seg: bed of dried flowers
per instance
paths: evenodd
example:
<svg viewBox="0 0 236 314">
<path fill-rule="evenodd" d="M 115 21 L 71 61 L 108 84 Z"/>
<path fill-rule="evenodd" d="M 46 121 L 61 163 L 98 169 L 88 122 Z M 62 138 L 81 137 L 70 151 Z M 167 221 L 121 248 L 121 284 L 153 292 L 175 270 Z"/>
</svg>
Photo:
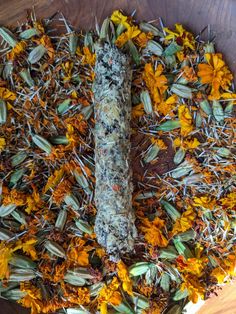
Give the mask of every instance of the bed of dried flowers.
<svg viewBox="0 0 236 314">
<path fill-rule="evenodd" d="M 56 37 L 51 31 L 51 18 L 40 22 L 32 15 L 26 23 L 11 32 L 5 27 L 0 27 L 0 34 L 2 38 L 0 93 L 0 162 L 1 196 L 0 261 L 1 297 L 15 301 L 32 310 L 31 314 L 57 312 L 70 314 L 89 313 L 173 313 L 180 313 L 188 300 L 196 302 L 207 297 L 217 284 L 227 283 L 236 273 L 235 220 L 235 120 L 232 115 L 236 95 L 233 88 L 233 78 L 221 55 L 215 52 L 213 43 L 202 41 L 200 33 L 196 38 L 177 23 L 173 31 L 163 26 L 160 19 L 158 28 L 152 23 L 137 23 L 131 18 L 116 10 L 95 33 L 75 32 L 62 17 L 58 20 L 65 25 L 66 33 Z M 96 211 L 93 200 L 94 179 L 93 142 L 93 101 L 92 88 L 95 62 L 94 43 L 98 38 L 109 40 L 132 55 L 134 65 L 132 95 L 133 111 L 132 123 L 133 137 L 141 140 L 132 148 L 136 153 L 134 161 L 143 172 L 135 177 L 135 190 L 133 201 L 137 219 L 136 224 L 139 233 L 134 254 L 115 264 L 97 243 L 93 228 Z M 159 157 L 167 152 L 173 156 L 173 167 L 163 174 L 155 171 Z"/>
</svg>

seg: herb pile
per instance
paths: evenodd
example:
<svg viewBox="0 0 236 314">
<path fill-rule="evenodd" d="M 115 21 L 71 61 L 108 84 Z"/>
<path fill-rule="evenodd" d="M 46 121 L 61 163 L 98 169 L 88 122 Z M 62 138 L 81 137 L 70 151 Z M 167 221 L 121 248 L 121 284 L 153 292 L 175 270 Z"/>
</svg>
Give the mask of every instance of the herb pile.
<svg viewBox="0 0 236 314">
<path fill-rule="evenodd" d="M 215 52 L 213 41 L 203 42 L 201 33 L 196 37 L 177 23 L 173 31 L 163 26 L 160 19 L 159 28 L 150 23 L 135 23 L 133 17 L 123 15 L 120 11 L 114 11 L 95 32 L 75 32 L 62 17 L 58 21 L 65 24 L 66 34 L 52 35 L 51 19 L 39 21 L 33 16 L 24 24 L 11 31 L 4 27 L 0 28 L 2 42 L 0 72 L 0 164 L 1 196 L 0 259 L 1 297 L 15 301 L 31 309 L 31 314 L 57 312 L 70 314 L 89 313 L 180 313 L 187 302 L 207 298 L 217 285 L 228 282 L 236 273 L 236 258 L 235 235 L 236 226 L 235 163 L 235 119 L 232 112 L 236 96 L 233 86 L 233 77 L 221 54 Z M 125 255 L 117 264 L 111 261 L 103 248 L 98 245 L 93 228 L 96 214 L 94 202 L 94 178 L 93 99 L 92 87 L 94 79 L 95 43 L 99 40 L 108 41 L 131 55 L 133 71 L 132 94 L 132 113 L 133 163 L 138 170 L 134 174 L 135 189 L 133 199 L 138 233 L 133 254 Z M 157 171 L 160 160 L 169 155 L 172 159 L 172 165 L 164 171 Z"/>
</svg>

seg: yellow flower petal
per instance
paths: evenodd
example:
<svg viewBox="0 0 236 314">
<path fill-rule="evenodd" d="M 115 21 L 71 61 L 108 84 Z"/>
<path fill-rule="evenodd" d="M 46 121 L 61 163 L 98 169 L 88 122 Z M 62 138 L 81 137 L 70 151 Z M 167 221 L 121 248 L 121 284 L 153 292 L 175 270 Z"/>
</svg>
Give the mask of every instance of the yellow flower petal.
<svg viewBox="0 0 236 314">
<path fill-rule="evenodd" d="M 126 32 L 124 32 L 117 38 L 115 43 L 117 47 L 121 47 L 128 41 L 138 36 L 141 32 L 138 28 L 137 26 L 131 26 L 133 27 L 129 27 Z"/>
<path fill-rule="evenodd" d="M 128 17 L 122 14 L 119 10 L 115 10 L 112 14 L 110 19 L 111 19 L 112 22 L 116 25 L 122 24 L 124 27 L 128 29 L 130 26 L 130 25 L 127 21 Z"/>
<path fill-rule="evenodd" d="M 182 214 L 180 218 L 176 220 L 172 230 L 171 235 L 173 236 L 179 233 L 184 232 L 191 228 L 193 225 L 196 215 L 196 214 L 191 207 L 187 207 L 189 208 L 184 212 Z"/>
<path fill-rule="evenodd" d="M 5 138 L 1 137 L 0 138 L 0 152 L 3 151 L 6 145 L 6 143 Z"/>
<path fill-rule="evenodd" d="M 188 108 L 186 105 L 180 105 L 178 108 L 178 116 L 180 121 L 181 129 L 181 135 L 183 136 L 187 136 L 193 129 L 193 124 L 192 117 Z"/>
<path fill-rule="evenodd" d="M 117 264 L 118 276 L 121 281 L 122 281 L 122 286 L 124 291 L 128 293 L 129 295 L 133 295 L 132 286 L 132 280 L 130 279 L 128 270 L 126 266 L 123 262 L 124 261 L 119 261 Z"/>
</svg>

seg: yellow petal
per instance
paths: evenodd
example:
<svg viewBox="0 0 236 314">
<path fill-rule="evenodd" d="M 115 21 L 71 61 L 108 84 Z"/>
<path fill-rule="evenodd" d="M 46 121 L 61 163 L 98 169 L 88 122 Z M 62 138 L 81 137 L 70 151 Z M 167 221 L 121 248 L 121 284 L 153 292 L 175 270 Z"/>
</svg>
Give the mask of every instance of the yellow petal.
<svg viewBox="0 0 236 314">
<path fill-rule="evenodd" d="M 103 314 L 108 314 L 107 308 L 107 304 L 104 302 L 103 302 L 100 307 L 100 313 Z"/>
</svg>

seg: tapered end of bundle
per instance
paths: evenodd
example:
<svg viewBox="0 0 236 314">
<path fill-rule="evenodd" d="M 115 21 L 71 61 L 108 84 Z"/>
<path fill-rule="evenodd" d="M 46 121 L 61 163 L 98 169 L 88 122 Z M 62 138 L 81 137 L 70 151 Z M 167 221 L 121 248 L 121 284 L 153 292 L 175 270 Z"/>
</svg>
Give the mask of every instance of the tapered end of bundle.
<svg viewBox="0 0 236 314">
<path fill-rule="evenodd" d="M 120 216 L 116 217 L 111 221 L 109 217 L 105 213 L 101 213 L 96 216 L 95 232 L 97 236 L 99 244 L 106 248 L 106 252 L 110 255 L 110 259 L 115 262 L 116 262 L 120 259 L 122 255 L 132 252 L 134 249 L 134 240 L 137 236 L 137 231 L 134 223 L 134 219 L 133 214 L 131 217 L 127 216 Z"/>
</svg>

